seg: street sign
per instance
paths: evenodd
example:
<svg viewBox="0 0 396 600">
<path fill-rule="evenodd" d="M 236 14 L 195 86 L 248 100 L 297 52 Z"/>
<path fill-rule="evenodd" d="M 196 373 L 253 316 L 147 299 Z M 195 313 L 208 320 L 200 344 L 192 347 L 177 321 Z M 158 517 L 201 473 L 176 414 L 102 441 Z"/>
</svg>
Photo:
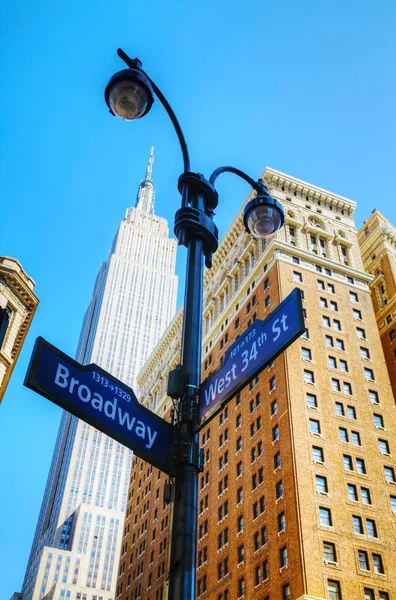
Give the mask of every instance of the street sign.
<svg viewBox="0 0 396 600">
<path fill-rule="evenodd" d="M 256 320 L 229 348 L 219 369 L 201 384 L 199 394 L 199 411 L 200 423 L 197 430 L 203 426 L 240 390 L 305 331 L 305 327 L 302 306 L 302 292 L 296 287 L 279 306 L 264 320 Z"/>
<path fill-rule="evenodd" d="M 42 338 L 38 336 L 26 376 L 24 385 L 35 391 L 130 449 L 138 456 L 171 476 L 175 476 L 174 446 L 175 442 L 175 427 L 139 403 L 132 389 L 95 364 L 81 365 Z"/>
</svg>

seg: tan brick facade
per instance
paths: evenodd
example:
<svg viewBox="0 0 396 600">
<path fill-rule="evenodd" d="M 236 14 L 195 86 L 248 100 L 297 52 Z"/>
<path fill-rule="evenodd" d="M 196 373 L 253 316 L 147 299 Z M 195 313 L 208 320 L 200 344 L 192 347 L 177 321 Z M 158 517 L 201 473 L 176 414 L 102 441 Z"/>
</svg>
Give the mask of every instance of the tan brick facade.
<svg viewBox="0 0 396 600">
<path fill-rule="evenodd" d="M 18 261 L 9 257 L 0 257 L 0 309 L 6 312 L 7 323 L 5 323 L 0 342 L 0 403 L 2 400 L 15 364 L 21 350 L 36 309 L 38 304 L 38 299 L 34 292 L 34 281 L 26 274 Z"/>
<path fill-rule="evenodd" d="M 392 456 L 396 446 L 394 402 L 368 287 L 373 278 L 363 270 L 353 219 L 355 203 L 268 168 L 264 175 L 272 195 L 285 205 L 286 226 L 270 244 L 252 240 L 244 232 L 240 214 L 233 222 L 214 257 L 213 269 L 205 274 L 203 363 L 202 379 L 216 369 L 233 341 L 257 318 L 262 320 L 297 286 L 303 290 L 307 332 L 269 366 L 201 430 L 201 443 L 205 456 L 204 470 L 199 479 L 197 597 L 201 600 L 288 600 L 357 599 L 390 600 L 396 598 L 396 464 Z M 123 600 L 159 600 L 167 597 L 167 582 L 171 510 L 163 501 L 163 487 L 166 477 L 139 459 L 134 458 L 117 594 Z M 169 419 L 172 403 L 166 396 L 167 373 L 177 364 L 182 314 L 180 310 L 139 377 L 142 402 Z"/>
<path fill-rule="evenodd" d="M 371 286 L 372 300 L 379 330 L 384 354 L 394 395 L 396 398 L 396 229 L 375 209 L 369 220 L 365 222 L 358 234 L 358 238 L 366 271 L 373 275 Z"/>
</svg>

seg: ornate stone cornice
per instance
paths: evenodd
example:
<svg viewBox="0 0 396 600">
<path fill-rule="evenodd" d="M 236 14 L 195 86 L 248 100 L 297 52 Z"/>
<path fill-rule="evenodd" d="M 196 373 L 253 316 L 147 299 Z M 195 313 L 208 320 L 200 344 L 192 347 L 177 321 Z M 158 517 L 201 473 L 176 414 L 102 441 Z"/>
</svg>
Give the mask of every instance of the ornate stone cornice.
<svg viewBox="0 0 396 600">
<path fill-rule="evenodd" d="M 324 205 L 345 211 L 345 215 L 352 216 L 356 207 L 356 202 L 339 195 L 333 193 L 301 180 L 271 168 L 267 167 L 263 174 L 266 183 L 269 187 L 274 186 L 291 195 L 296 195 L 309 201 L 319 202 Z"/>
</svg>

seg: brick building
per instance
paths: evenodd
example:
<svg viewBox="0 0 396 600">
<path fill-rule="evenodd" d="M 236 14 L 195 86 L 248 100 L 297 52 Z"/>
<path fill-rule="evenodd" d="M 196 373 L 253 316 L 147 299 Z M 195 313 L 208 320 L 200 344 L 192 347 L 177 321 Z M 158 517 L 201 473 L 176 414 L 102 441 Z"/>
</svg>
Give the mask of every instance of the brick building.
<svg viewBox="0 0 396 600">
<path fill-rule="evenodd" d="M 384 354 L 390 377 L 394 395 L 396 398 L 396 327 L 395 323 L 396 317 L 396 230 L 378 211 L 374 210 L 359 232 L 358 237 L 364 266 L 366 271 L 372 275 L 373 279 L 370 284 L 373 305 L 382 344 Z"/>
<path fill-rule="evenodd" d="M 35 282 L 26 273 L 19 262 L 14 258 L 3 256 L 0 260 L 0 402 L 1 402 L 30 326 L 39 301 L 34 291 Z"/>
<path fill-rule="evenodd" d="M 202 376 L 204 380 L 217 367 L 233 342 L 256 318 L 263 319 L 297 286 L 303 291 L 307 332 L 255 378 L 201 431 L 201 444 L 206 458 L 199 482 L 197 593 L 198 600 L 340 600 L 387 600 L 396 599 L 396 463 L 392 455 L 396 450 L 396 419 L 394 401 L 370 294 L 373 276 L 364 271 L 353 219 L 354 202 L 269 168 L 263 174 L 271 194 L 283 203 L 287 224 L 271 242 L 253 240 L 245 233 L 240 213 L 232 224 L 214 256 L 213 268 L 205 274 L 203 321 L 204 332 Z M 168 597 L 169 545 L 171 526 L 171 507 L 163 502 L 165 475 L 135 457 L 132 468 L 116 596 L 123 600 L 160 600 Z M 142 402 L 165 418 L 170 418 L 172 403 L 166 396 L 167 373 L 179 362 L 180 310 L 139 376 Z"/>
</svg>

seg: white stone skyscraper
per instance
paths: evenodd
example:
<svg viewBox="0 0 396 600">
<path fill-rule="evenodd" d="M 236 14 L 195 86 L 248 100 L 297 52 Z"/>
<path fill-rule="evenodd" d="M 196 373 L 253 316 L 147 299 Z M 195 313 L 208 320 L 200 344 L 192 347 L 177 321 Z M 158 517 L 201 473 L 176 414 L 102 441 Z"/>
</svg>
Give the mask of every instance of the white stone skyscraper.
<svg viewBox="0 0 396 600">
<path fill-rule="evenodd" d="M 94 428 L 64 411 L 62 418 L 23 586 L 24 600 L 38 600 L 44 598 L 51 600 L 114 600 L 126 503 L 132 452 Z M 96 279 L 91 302 L 85 315 L 76 356 L 77 360 L 83 364 L 96 363 L 130 386 L 134 386 L 135 378 L 175 313 L 177 289 L 175 270 L 177 241 L 170 238 L 167 220 L 154 214 L 154 186 L 151 177 L 154 156 L 152 147 L 145 179 L 140 182 L 135 208 L 127 209 L 125 217 L 118 229 L 107 261 L 102 266 Z"/>
</svg>

